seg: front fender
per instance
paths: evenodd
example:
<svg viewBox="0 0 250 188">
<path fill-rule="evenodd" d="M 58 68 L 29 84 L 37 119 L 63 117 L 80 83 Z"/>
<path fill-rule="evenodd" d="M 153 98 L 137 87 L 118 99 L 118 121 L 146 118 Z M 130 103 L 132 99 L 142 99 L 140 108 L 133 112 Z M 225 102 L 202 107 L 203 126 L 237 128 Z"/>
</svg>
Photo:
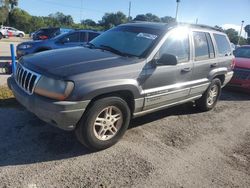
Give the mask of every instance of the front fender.
<svg viewBox="0 0 250 188">
<path fill-rule="evenodd" d="M 130 91 L 133 95 L 135 99 L 141 97 L 142 89 L 138 84 L 139 83 L 135 80 L 131 79 L 121 79 L 123 80 L 104 81 L 91 83 L 81 84 L 80 86 L 76 86 L 78 85 L 76 82 L 75 88 L 71 97 L 74 100 L 90 100 L 98 96 L 109 93 L 120 91 Z"/>
</svg>

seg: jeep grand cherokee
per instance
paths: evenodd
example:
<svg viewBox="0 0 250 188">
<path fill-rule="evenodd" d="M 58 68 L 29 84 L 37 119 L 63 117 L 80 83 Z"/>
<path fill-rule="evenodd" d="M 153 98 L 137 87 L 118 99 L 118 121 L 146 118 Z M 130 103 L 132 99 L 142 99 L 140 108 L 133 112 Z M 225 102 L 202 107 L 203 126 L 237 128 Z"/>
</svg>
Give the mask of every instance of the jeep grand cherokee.
<svg viewBox="0 0 250 188">
<path fill-rule="evenodd" d="M 15 73 L 8 81 L 9 85 L 18 101 L 41 119 L 60 128 L 67 130 L 74 130 L 78 139 L 81 143 L 94 150 L 100 150 L 112 146 L 122 137 L 128 127 L 131 118 L 140 116 L 154 111 L 192 101 L 203 111 L 211 110 L 216 104 L 221 92 L 221 87 L 228 83 L 232 76 L 232 54 L 229 40 L 225 34 L 211 27 L 200 25 L 151 23 L 141 22 L 124 24 L 107 31 L 90 42 L 87 46 L 56 50 L 23 57 L 18 64 Z"/>
</svg>

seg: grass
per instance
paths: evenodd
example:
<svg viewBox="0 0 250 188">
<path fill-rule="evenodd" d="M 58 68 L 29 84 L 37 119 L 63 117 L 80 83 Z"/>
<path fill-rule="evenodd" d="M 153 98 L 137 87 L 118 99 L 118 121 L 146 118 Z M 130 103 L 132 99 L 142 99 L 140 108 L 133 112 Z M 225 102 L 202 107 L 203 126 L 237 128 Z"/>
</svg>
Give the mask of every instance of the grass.
<svg viewBox="0 0 250 188">
<path fill-rule="evenodd" d="M 18 107 L 19 105 L 14 96 L 11 90 L 5 86 L 1 86 L 0 89 L 0 107 Z"/>
</svg>

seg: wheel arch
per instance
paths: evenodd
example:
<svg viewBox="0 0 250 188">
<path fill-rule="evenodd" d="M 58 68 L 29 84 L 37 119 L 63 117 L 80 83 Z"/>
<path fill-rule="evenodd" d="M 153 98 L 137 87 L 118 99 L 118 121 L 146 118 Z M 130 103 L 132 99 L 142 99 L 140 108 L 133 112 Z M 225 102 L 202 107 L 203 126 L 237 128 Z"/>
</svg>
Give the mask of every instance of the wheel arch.
<svg viewBox="0 0 250 188">
<path fill-rule="evenodd" d="M 108 97 L 118 97 L 124 100 L 128 105 L 130 109 L 131 113 L 132 114 L 133 114 L 135 106 L 134 98 L 135 100 L 133 92 L 129 90 L 118 90 L 116 91 L 108 92 L 97 95 L 91 99 L 90 103 L 87 106 L 86 110 L 87 110 L 91 107 L 94 102 L 100 99 Z"/>
</svg>

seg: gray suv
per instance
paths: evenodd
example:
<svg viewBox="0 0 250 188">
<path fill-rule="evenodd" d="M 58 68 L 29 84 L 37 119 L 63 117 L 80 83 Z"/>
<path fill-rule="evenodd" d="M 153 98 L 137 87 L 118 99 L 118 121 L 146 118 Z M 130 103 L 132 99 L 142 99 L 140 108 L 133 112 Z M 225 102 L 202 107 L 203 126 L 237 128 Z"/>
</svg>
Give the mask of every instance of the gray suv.
<svg viewBox="0 0 250 188">
<path fill-rule="evenodd" d="M 223 33 L 211 27 L 200 25 L 148 23 L 143 22 L 124 24 L 105 32 L 93 40 L 84 47 L 77 47 L 44 52 L 24 57 L 19 62 L 13 76 L 8 80 L 8 84 L 18 101 L 41 119 L 64 130 L 74 130 L 79 141 L 90 149 L 99 150 L 107 148 L 113 145 L 122 137 L 129 125 L 131 118 L 140 116 L 152 112 L 191 101 L 195 101 L 197 107 L 203 111 L 211 110 L 216 104 L 221 92 L 221 88 L 227 84 L 232 77 L 232 53 L 228 37 Z"/>
</svg>

